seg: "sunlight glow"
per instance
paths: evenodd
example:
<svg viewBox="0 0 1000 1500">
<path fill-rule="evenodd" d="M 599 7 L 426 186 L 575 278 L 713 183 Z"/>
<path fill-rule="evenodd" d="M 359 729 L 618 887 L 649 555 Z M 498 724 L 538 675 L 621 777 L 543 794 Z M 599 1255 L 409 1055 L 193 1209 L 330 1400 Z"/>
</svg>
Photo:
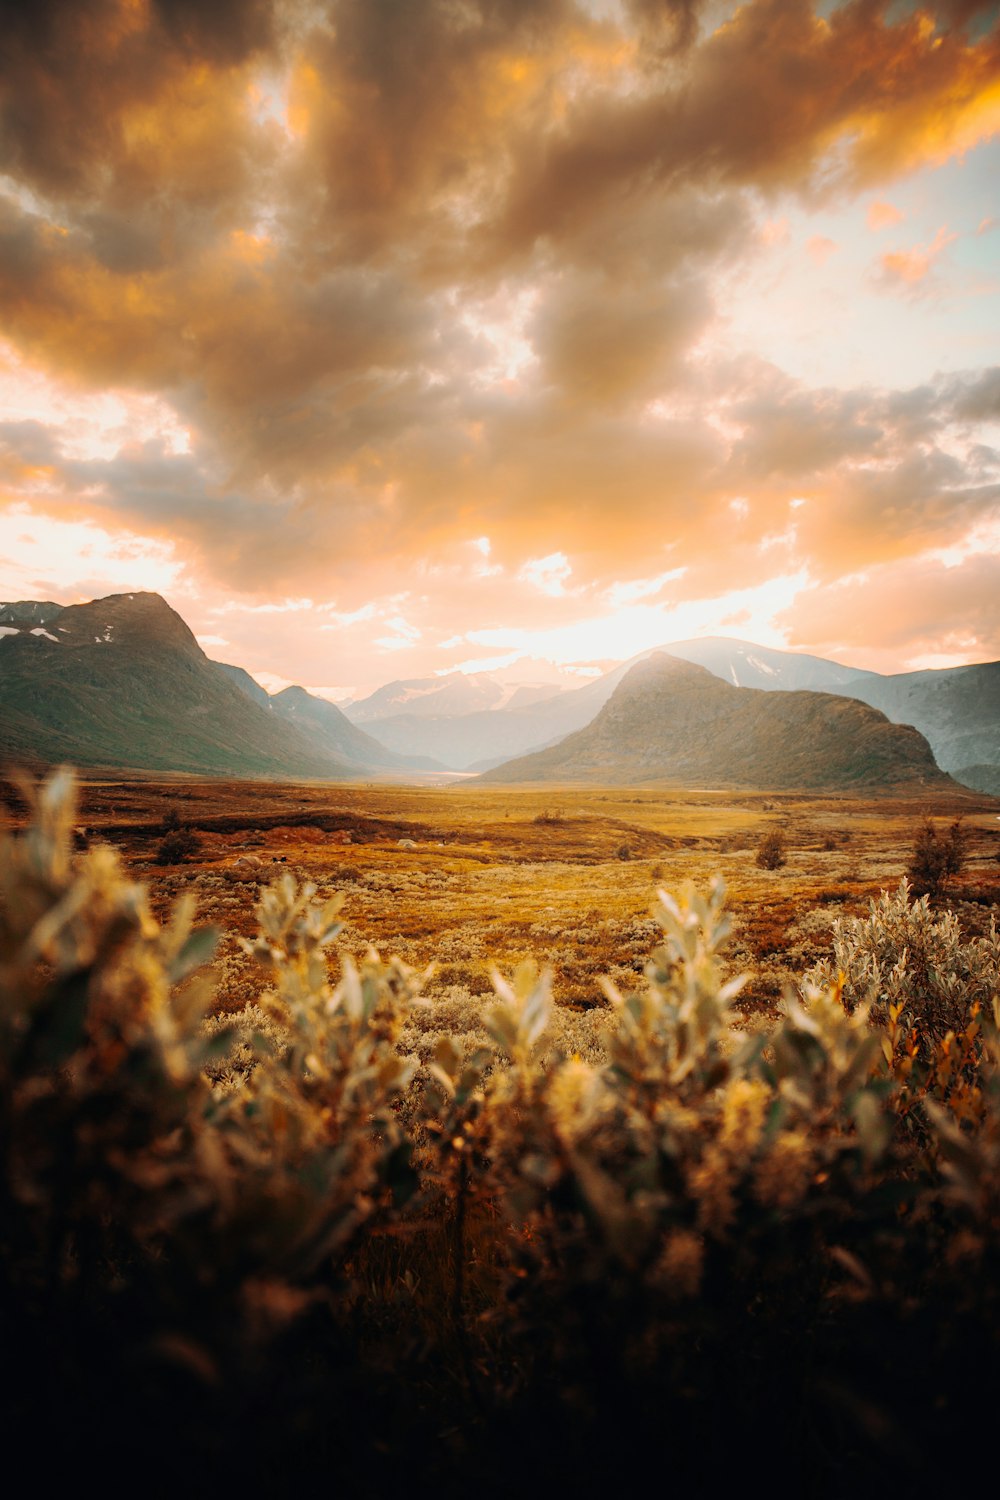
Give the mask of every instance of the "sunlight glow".
<svg viewBox="0 0 1000 1500">
<path fill-rule="evenodd" d="M 55 602 L 67 604 L 110 593 L 142 589 L 179 595 L 183 568 L 171 546 L 122 531 L 115 534 L 86 521 L 65 521 L 32 513 L 26 505 L 20 504 L 0 513 L 0 573 L 6 598 L 53 598 Z"/>
</svg>

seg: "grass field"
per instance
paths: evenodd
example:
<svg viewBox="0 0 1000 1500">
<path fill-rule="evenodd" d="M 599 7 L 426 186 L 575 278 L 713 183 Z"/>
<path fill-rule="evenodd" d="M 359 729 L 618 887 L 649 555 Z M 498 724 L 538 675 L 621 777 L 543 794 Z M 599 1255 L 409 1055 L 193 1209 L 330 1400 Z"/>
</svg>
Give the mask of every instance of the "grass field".
<svg viewBox="0 0 1000 1500">
<path fill-rule="evenodd" d="M 899 883 L 924 816 L 946 823 L 961 814 L 969 834 L 968 864 L 947 895 L 969 936 L 985 931 L 991 905 L 1000 898 L 1000 803 L 976 794 L 924 801 L 657 789 L 338 786 L 210 781 L 121 780 L 83 783 L 80 815 L 89 837 L 107 839 L 120 849 L 131 872 L 149 886 L 158 913 L 186 889 L 197 894 L 199 920 L 216 924 L 225 933 L 218 955 L 221 1008 L 239 1009 L 263 984 L 259 971 L 235 940 L 252 932 L 258 891 L 284 868 L 315 883 L 321 895 L 344 893 L 342 949 L 361 956 L 370 944 L 421 969 L 435 961 L 425 992 L 436 1008 L 424 1018 L 429 1035 L 474 1031 L 480 998 L 491 993 L 490 965 L 506 970 L 530 954 L 553 969 L 553 992 L 574 1045 L 584 1052 L 597 1044 L 604 1000 L 597 979 L 606 974 L 623 988 L 640 972 L 657 933 L 648 911 L 655 888 L 676 889 L 690 880 L 703 889 L 716 872 L 726 880 L 735 933 L 728 964 L 750 976 L 740 1006 L 748 1015 L 772 1013 L 784 985 L 826 952 L 834 918 L 864 910 L 870 897 Z M 201 850 L 178 866 L 155 863 L 165 823 L 174 815 L 201 835 Z M 784 835 L 788 863 L 776 870 L 759 869 L 754 856 L 763 836 L 776 828 Z"/>
</svg>

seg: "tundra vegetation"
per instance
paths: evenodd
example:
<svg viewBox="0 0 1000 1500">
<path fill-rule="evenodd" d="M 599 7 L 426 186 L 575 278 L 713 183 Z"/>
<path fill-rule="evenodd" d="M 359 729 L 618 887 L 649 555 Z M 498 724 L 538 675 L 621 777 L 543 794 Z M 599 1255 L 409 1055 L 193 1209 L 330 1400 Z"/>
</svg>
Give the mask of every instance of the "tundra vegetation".
<svg viewBox="0 0 1000 1500">
<path fill-rule="evenodd" d="M 272 815 L 248 791 L 170 787 L 202 841 L 198 860 L 175 872 L 153 863 L 165 830 L 161 789 L 140 782 L 77 788 L 65 771 L 20 788 L 20 809 L 0 846 L 0 1066 L 3 1072 L 0 1295 L 6 1361 L 17 1382 L 7 1406 L 8 1452 L 36 1458 L 55 1431 L 66 1466 L 127 1464 L 151 1492 L 327 1477 L 348 1494 L 383 1495 L 391 1484 L 491 1493 L 627 1478 L 640 1459 L 707 1487 L 765 1460 L 788 1492 L 832 1495 L 943 1482 L 985 1429 L 996 1385 L 1000 1206 L 1000 942 L 994 921 L 995 812 L 981 801 L 966 812 L 962 899 L 945 910 L 898 879 L 915 834 L 912 807 L 616 793 L 540 808 L 530 794 L 390 792 L 270 789 Z M 776 813 L 785 820 L 786 867 L 761 872 L 752 852 Z M 470 934 L 479 927 L 500 958 L 481 975 Z M 469 892 L 464 926 L 454 908 L 459 877 Z M 368 916 L 383 954 L 358 940 Z M 73 851 L 83 817 L 90 847 Z"/>
</svg>

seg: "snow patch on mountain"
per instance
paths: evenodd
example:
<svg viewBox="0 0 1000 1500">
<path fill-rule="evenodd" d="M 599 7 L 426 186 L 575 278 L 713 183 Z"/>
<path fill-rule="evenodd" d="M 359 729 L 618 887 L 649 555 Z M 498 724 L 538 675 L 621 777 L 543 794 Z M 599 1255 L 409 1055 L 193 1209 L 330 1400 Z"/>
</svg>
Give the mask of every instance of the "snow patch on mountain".
<svg viewBox="0 0 1000 1500">
<path fill-rule="evenodd" d="M 13 625 L 0 625 L 0 638 L 7 636 L 16 636 L 24 634 L 29 634 L 35 637 L 43 637 L 60 645 L 57 637 L 53 635 L 43 627 L 36 627 L 26 630 L 22 627 Z"/>
<path fill-rule="evenodd" d="M 754 656 L 747 654 L 745 658 L 748 664 L 767 676 L 773 677 L 777 676 L 776 669 L 770 664 Z"/>
</svg>

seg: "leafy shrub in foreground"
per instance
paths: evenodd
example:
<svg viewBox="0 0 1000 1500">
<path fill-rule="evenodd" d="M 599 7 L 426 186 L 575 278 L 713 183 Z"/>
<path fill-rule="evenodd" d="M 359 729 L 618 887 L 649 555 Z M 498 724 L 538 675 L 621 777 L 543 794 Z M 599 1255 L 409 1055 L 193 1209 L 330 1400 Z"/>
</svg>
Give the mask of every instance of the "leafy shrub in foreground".
<svg viewBox="0 0 1000 1500">
<path fill-rule="evenodd" d="M 315 907 L 310 885 L 299 889 L 287 874 L 263 896 L 255 954 L 275 976 L 267 1025 L 249 1033 L 259 1055 L 237 1083 L 220 1065 L 234 1042 L 226 1026 L 204 1024 L 213 985 L 196 971 L 213 954 L 216 933 L 192 928 L 194 899 L 183 898 L 166 929 L 152 919 L 143 889 L 125 881 L 115 851 L 100 845 L 75 862 L 69 857 L 74 804 L 72 777 L 62 771 L 40 788 L 26 787 L 33 823 L 22 837 L 4 837 L 0 851 L 0 1083 L 8 1103 L 2 1117 L 4 1221 L 16 1229 L 4 1265 L 8 1295 L 33 1282 L 41 1265 L 51 1268 L 45 1294 L 56 1304 L 72 1285 L 99 1299 L 113 1286 L 171 1297 L 190 1278 L 219 1288 L 219 1318 L 245 1293 L 244 1277 L 300 1276 L 345 1247 L 405 1158 L 389 1103 L 414 1070 L 392 1047 L 394 1029 L 416 986 L 408 970 L 371 956 L 359 972 L 347 963 L 338 986 L 328 985 L 324 949 L 337 933 L 336 903 Z"/>
<path fill-rule="evenodd" d="M 867 1003 L 878 1022 L 914 1027 L 932 1038 L 942 1039 L 948 1031 L 961 1031 L 968 1023 L 974 1007 L 989 1009 L 1000 990 L 1000 937 L 994 916 L 988 936 L 964 941 L 956 916 L 950 911 L 933 913 L 927 894 L 912 901 L 910 883 L 904 877 L 895 892 L 883 892 L 877 900 L 871 900 L 865 917 L 841 917 L 833 923 L 833 956 L 811 968 L 806 981 L 820 987 L 840 983 L 844 1002 L 850 1010 Z"/>
</svg>

